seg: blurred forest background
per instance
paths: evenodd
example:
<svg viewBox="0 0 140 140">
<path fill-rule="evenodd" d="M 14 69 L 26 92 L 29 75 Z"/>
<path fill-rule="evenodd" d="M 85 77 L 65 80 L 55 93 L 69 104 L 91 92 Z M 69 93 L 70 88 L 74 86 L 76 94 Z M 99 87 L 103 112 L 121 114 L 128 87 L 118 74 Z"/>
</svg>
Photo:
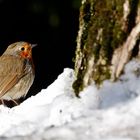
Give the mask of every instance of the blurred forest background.
<svg viewBox="0 0 140 140">
<path fill-rule="evenodd" d="M 36 71 L 36 77 L 34 83 L 29 92 L 28 96 L 34 95 L 34 94 L 38 93 L 41 89 L 45 88 L 55 80 L 59 74 L 63 72 L 63 69 L 67 67 L 72 68 L 74 67 L 74 62 L 73 64 L 72 59 L 75 55 L 76 43 L 76 39 L 78 31 L 79 21 L 79 8 L 82 0 L 58 0 L 60 1 L 54 0 L 0 0 L 0 54 L 2 54 L 9 44 L 13 43 L 17 41 L 27 41 L 31 43 L 37 43 L 38 45 L 33 51 L 33 57 L 35 65 Z"/>
</svg>

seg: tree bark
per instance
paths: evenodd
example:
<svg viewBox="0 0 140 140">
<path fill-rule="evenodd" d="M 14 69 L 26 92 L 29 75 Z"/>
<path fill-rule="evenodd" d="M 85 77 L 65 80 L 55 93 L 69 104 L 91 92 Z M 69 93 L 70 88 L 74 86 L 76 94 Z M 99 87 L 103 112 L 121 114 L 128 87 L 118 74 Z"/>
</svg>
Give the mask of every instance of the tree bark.
<svg viewBox="0 0 140 140">
<path fill-rule="evenodd" d="M 77 96 L 79 96 L 79 92 L 89 85 L 94 81 L 100 87 L 103 81 L 107 79 L 117 80 L 117 79 L 121 74 L 126 63 L 134 57 L 137 57 L 139 53 L 140 31 L 140 0 L 101 0 L 103 1 L 97 0 L 82 0 L 82 4 L 80 9 L 79 22 L 79 30 L 77 38 L 77 45 L 75 63 L 75 73 L 77 78 L 73 84 L 73 87 Z"/>
</svg>

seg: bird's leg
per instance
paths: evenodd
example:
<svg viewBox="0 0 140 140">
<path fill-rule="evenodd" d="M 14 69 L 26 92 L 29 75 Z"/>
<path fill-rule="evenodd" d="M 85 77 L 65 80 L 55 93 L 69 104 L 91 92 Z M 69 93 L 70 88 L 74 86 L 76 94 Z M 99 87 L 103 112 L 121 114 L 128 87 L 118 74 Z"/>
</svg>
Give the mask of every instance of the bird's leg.
<svg viewBox="0 0 140 140">
<path fill-rule="evenodd" d="M 17 103 L 18 102 L 13 99 L 10 99 L 16 104 L 14 105 L 20 105 Z"/>
<path fill-rule="evenodd" d="M 18 102 L 13 99 L 11 98 L 13 97 L 10 97 L 11 101 L 15 103 L 15 105 L 19 105 Z"/>
<path fill-rule="evenodd" d="M 3 98 L 2 100 L 1 98 L 2 105 L 6 106 L 5 105 Z"/>
</svg>

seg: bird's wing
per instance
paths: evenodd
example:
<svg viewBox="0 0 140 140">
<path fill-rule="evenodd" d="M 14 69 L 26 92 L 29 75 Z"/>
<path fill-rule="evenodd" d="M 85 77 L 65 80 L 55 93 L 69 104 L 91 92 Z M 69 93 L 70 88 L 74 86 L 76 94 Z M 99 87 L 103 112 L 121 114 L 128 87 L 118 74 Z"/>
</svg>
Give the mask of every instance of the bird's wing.
<svg viewBox="0 0 140 140">
<path fill-rule="evenodd" d="M 16 74 L 11 75 L 5 76 L 7 77 L 3 79 L 5 80 L 2 80 L 2 82 L 0 86 L 0 98 L 6 94 L 6 92 L 8 92 L 19 80 L 19 79 Z"/>
<path fill-rule="evenodd" d="M 21 61 L 11 56 L 3 56 L 5 57 L 0 57 L 0 98 L 6 94 L 15 84 L 16 86 L 16 84 L 21 78 L 22 76 L 23 78 L 24 72 L 22 71 L 23 69 L 22 67 L 24 66 L 22 62 L 21 64 Z"/>
</svg>

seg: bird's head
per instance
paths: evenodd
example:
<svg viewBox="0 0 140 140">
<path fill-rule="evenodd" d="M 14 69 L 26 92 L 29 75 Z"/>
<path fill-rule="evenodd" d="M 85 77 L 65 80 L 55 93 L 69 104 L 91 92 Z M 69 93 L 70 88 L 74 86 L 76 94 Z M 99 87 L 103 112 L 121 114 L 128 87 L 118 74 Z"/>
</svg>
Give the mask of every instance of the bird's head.
<svg viewBox="0 0 140 140">
<path fill-rule="evenodd" d="M 27 42 L 22 41 L 20 42 L 16 42 L 8 46 L 8 47 L 4 53 L 6 55 L 12 55 L 21 57 L 25 59 L 31 59 L 32 57 L 32 49 L 35 45 L 36 47 L 36 44 L 31 44 Z"/>
</svg>

